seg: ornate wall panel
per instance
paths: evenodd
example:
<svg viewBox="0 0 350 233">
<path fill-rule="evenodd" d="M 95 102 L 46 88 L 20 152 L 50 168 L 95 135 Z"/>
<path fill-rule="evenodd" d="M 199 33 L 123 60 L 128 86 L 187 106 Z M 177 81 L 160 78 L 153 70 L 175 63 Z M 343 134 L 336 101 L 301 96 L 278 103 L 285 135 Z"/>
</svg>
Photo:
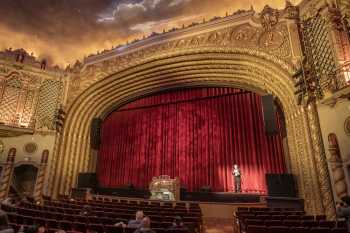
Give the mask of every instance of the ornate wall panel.
<svg viewBox="0 0 350 233">
<path fill-rule="evenodd" d="M 304 42 L 306 53 L 314 71 L 322 86 L 326 85 L 328 80 L 328 75 L 332 73 L 336 70 L 335 56 L 334 51 L 330 44 L 331 38 L 328 31 L 327 26 L 327 21 L 323 15 L 317 15 L 308 19 L 303 22 L 303 28 Z"/>
<path fill-rule="evenodd" d="M 22 116 L 20 124 L 23 125 L 30 126 L 28 127 L 32 127 L 35 125 L 30 125 L 34 123 L 32 117 L 35 110 L 35 101 L 36 103 L 35 96 L 35 92 L 31 90 L 29 91 L 28 91 L 25 99 L 24 104 Z"/>
<path fill-rule="evenodd" d="M 4 80 L 3 89 L 3 93 L 0 105 L 2 108 L 0 120 L 4 122 L 10 124 L 15 124 L 18 122 L 17 119 L 17 108 L 19 103 L 19 99 L 22 92 L 22 83 L 20 79 L 16 76 L 12 76 L 11 78 L 5 81 Z"/>
<path fill-rule="evenodd" d="M 55 129 L 55 120 L 57 113 L 63 88 L 62 86 L 62 82 L 54 80 L 45 80 L 40 87 L 39 92 L 38 102 L 36 116 L 37 121 L 35 126 L 40 129 L 46 127 L 53 130 Z"/>
<path fill-rule="evenodd" d="M 350 1 L 346 0 L 338 0 L 339 7 L 345 20 L 346 20 L 350 30 Z M 350 31 L 349 32 L 350 34 Z"/>
</svg>

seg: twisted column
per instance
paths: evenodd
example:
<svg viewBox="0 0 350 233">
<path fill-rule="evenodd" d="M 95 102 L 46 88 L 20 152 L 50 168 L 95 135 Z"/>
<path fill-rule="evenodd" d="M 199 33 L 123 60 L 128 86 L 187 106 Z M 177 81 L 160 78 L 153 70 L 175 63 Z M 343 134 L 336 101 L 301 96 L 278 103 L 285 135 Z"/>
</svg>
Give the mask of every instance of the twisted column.
<svg viewBox="0 0 350 233">
<path fill-rule="evenodd" d="M 320 125 L 319 118 L 317 110 L 316 101 L 311 101 L 308 106 L 308 117 L 310 130 L 313 153 L 313 157 L 315 164 L 317 176 L 322 202 L 325 214 L 329 219 L 335 219 L 336 215 L 333 197 L 332 190 L 327 163 L 327 161 L 324 147 Z"/>
<path fill-rule="evenodd" d="M 13 175 L 14 163 L 16 154 L 16 150 L 15 148 L 11 148 L 8 153 L 7 161 L 6 162 L 3 167 L 2 176 L 2 178 L 0 182 L 0 200 L 5 200 L 3 199 L 7 198 L 11 184 Z"/>
<path fill-rule="evenodd" d="M 33 197 L 35 201 L 41 201 L 43 192 L 43 186 L 45 178 L 46 169 L 48 160 L 49 150 L 44 150 L 42 153 L 41 163 L 38 171 Z"/>
<path fill-rule="evenodd" d="M 328 149 L 330 153 L 330 158 L 327 160 L 329 161 L 332 172 L 332 176 L 333 178 L 335 191 L 338 198 L 341 199 L 342 197 L 347 195 L 347 188 L 348 190 L 347 184 L 345 178 L 345 173 L 343 167 L 337 138 L 335 134 L 331 133 L 328 137 L 329 147 Z"/>
</svg>

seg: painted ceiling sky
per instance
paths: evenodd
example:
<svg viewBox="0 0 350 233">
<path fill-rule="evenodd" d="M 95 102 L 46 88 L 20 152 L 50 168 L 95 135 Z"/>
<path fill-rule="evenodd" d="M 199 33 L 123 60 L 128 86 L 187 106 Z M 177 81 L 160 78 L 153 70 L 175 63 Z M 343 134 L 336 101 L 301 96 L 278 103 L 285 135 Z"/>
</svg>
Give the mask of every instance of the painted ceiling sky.
<svg viewBox="0 0 350 233">
<path fill-rule="evenodd" d="M 134 39 L 149 35 L 153 31 L 162 33 L 163 29 L 169 30 L 174 27 L 180 27 L 184 24 L 187 25 L 193 22 L 201 22 L 204 18 L 209 19 L 215 16 L 224 16 L 226 12 L 230 14 L 239 9 L 249 9 L 252 4 L 255 10 L 260 11 L 267 4 L 275 8 L 283 8 L 286 0 L 0 0 L 0 49 L 13 48 L 23 48 L 39 57 L 45 57 L 52 63 L 64 66 L 88 55 Z M 292 0 L 292 4 L 298 4 L 301 0 Z"/>
</svg>

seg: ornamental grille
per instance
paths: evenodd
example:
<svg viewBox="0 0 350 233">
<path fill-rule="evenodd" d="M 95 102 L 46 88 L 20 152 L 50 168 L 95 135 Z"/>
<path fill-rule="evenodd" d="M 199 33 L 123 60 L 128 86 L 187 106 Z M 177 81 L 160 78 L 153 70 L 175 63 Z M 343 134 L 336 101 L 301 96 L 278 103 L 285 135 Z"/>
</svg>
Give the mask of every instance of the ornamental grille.
<svg viewBox="0 0 350 233">
<path fill-rule="evenodd" d="M 10 124 L 16 124 L 17 122 L 17 110 L 18 102 L 21 92 L 22 83 L 21 82 L 18 78 L 10 78 L 5 84 L 4 92 L 2 97 L 0 101 L 1 111 L 0 116 L 0 120 L 5 123 Z"/>
<path fill-rule="evenodd" d="M 23 125 L 31 126 L 32 122 L 32 117 L 34 109 L 35 97 L 35 92 L 33 91 L 28 91 L 27 94 L 25 101 L 25 103 L 22 116 L 21 123 Z"/>
<path fill-rule="evenodd" d="M 62 90 L 62 82 L 53 80 L 45 80 L 40 87 L 38 104 L 37 107 L 37 118 L 36 116 L 37 122 L 36 127 L 39 128 L 47 127 L 49 129 L 55 129 L 55 123 L 57 112 L 58 107 Z"/>
<path fill-rule="evenodd" d="M 303 22 L 303 32 L 305 51 L 309 61 L 311 63 L 313 70 L 317 77 L 322 83 L 328 80 L 321 80 L 322 77 L 326 77 L 332 73 L 336 70 L 336 65 L 334 59 L 332 48 L 331 48 L 329 39 L 329 34 L 327 30 L 326 21 L 322 16 L 318 15 Z"/>
</svg>

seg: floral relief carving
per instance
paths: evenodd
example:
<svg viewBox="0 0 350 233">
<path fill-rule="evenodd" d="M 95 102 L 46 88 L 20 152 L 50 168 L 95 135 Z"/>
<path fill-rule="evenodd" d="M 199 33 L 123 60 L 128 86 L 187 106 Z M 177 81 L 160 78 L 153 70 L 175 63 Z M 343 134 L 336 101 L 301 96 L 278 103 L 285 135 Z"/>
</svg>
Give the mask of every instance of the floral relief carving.
<svg viewBox="0 0 350 233">
<path fill-rule="evenodd" d="M 290 46 L 287 26 L 283 23 L 279 23 L 276 13 L 268 10 L 264 19 L 266 24 L 271 24 L 270 31 L 266 31 L 263 27 L 258 27 L 252 26 L 246 23 L 245 24 L 218 30 L 213 32 L 200 34 L 177 40 L 162 43 L 141 49 L 136 50 L 128 54 L 114 57 L 103 61 L 92 64 L 85 68 L 80 75 L 79 82 L 73 81 L 70 89 L 75 90 L 69 99 L 72 100 L 92 83 L 98 81 L 103 73 L 106 76 L 111 75 L 133 65 L 136 65 L 152 56 L 163 55 L 172 52 L 182 50 L 186 50 L 186 48 L 198 48 L 212 46 L 221 46 L 223 49 L 238 48 L 248 49 L 248 53 L 253 52 L 260 51 L 282 60 L 288 62 L 291 55 L 291 50 Z"/>
</svg>

